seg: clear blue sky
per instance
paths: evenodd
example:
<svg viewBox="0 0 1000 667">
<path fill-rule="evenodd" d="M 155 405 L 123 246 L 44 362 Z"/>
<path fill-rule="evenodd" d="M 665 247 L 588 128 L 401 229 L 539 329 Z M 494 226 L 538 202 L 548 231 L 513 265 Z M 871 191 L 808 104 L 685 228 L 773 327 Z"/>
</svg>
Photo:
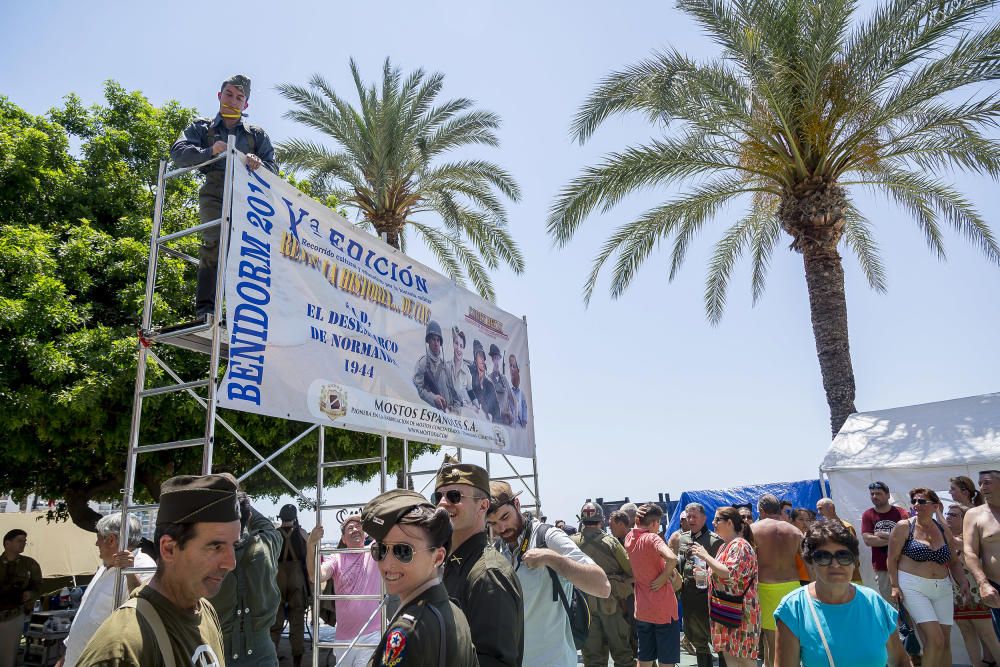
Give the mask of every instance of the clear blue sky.
<svg viewBox="0 0 1000 667">
<path fill-rule="evenodd" d="M 677 281 L 666 284 L 668 253 L 654 252 L 630 291 L 616 302 L 608 299 L 606 277 L 588 309 L 580 296 L 592 259 L 611 229 L 668 195 L 649 191 L 629 199 L 611 213 L 593 215 L 568 249 L 555 250 L 545 233 L 546 211 L 560 187 L 604 153 L 647 140 L 658 132 L 639 118 L 613 119 L 583 148 L 570 142 L 568 128 L 573 113 L 602 76 L 670 45 L 701 59 L 714 55 L 715 48 L 670 2 L 624 2 L 238 3 L 10 2 L 0 5 L 0 93 L 33 113 L 43 113 L 71 91 L 89 102 L 101 101 L 102 81 L 112 78 L 160 103 L 172 99 L 212 114 L 219 80 L 240 71 L 254 79 L 249 119 L 267 129 L 274 140 L 309 134 L 281 116 L 288 106 L 272 87 L 281 82 L 305 83 L 317 71 L 351 98 L 348 58 L 354 56 L 368 81 L 378 76 L 387 55 L 407 72 L 417 67 L 446 74 L 443 98 L 466 96 L 502 116 L 501 148 L 474 151 L 507 167 L 523 187 L 523 201 L 509 208 L 512 229 L 527 259 L 527 272 L 519 277 L 503 271 L 495 276 L 499 305 L 528 319 L 542 497 L 549 518 L 572 518 L 586 497 L 648 499 L 665 490 L 676 497 L 684 490 L 813 477 L 829 443 L 828 418 L 811 331 L 801 259 L 778 244 L 762 303 L 751 309 L 748 265 L 738 267 L 723 323 L 713 328 L 705 319 L 701 295 L 711 246 L 740 212 L 729 208 L 699 236 Z M 928 253 L 918 227 L 887 202 L 862 197 L 888 270 L 888 295 L 870 292 L 853 258 L 845 258 L 852 353 L 861 411 L 997 391 L 1000 272 L 955 232 L 946 236 L 947 263 Z M 974 200 L 999 235 L 997 187 L 985 180 L 957 174 L 953 181 Z M 433 266 L 426 253 L 411 246 L 411 254 Z"/>
</svg>

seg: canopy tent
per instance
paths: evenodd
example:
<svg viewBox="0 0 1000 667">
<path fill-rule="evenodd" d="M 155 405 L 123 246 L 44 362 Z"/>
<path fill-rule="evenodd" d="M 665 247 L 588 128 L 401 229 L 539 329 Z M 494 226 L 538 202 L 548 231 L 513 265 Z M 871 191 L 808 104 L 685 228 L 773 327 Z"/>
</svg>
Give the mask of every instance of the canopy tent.
<svg viewBox="0 0 1000 667">
<path fill-rule="evenodd" d="M 908 506 L 908 490 L 920 486 L 934 489 L 946 502 L 950 499 L 949 478 L 963 474 L 976 480 L 978 471 L 985 468 L 1000 468 L 1000 393 L 977 396 L 851 415 L 834 439 L 819 470 L 828 477 L 839 515 L 854 524 L 860 534 L 861 514 L 871 506 L 867 485 L 876 480 L 886 483 L 896 504 Z M 869 548 L 862 543 L 862 575 L 866 584 L 874 584 Z"/>
<path fill-rule="evenodd" d="M 16 528 L 24 530 L 27 534 L 27 544 L 24 554 L 36 560 L 40 565 L 43 577 L 47 579 L 58 577 L 88 575 L 94 574 L 100 564 L 97 548 L 95 544 L 96 534 L 82 529 L 70 522 L 54 522 L 50 523 L 45 520 L 46 512 L 12 512 L 0 514 L 0 535 L 4 535 L 9 531 Z"/>
<path fill-rule="evenodd" d="M 779 499 L 791 501 L 794 507 L 803 507 L 815 510 L 816 502 L 824 496 L 818 479 L 789 482 L 777 482 L 715 490 L 700 490 L 683 492 L 667 527 L 666 532 L 668 536 L 679 528 L 680 513 L 691 501 L 703 504 L 710 521 L 715 511 L 718 507 L 747 504 L 751 505 L 754 518 L 758 518 L 757 503 L 759 497 L 769 492 Z"/>
<path fill-rule="evenodd" d="M 890 489 L 894 504 L 907 506 L 909 489 L 920 486 L 931 488 L 946 502 L 950 499 L 949 478 L 964 475 L 976 480 L 978 471 L 984 469 L 1000 469 L 1000 393 L 977 396 L 851 415 L 834 439 L 820 469 L 829 479 L 838 514 L 856 526 L 860 537 L 860 515 L 871 506 L 867 485 L 876 480 L 885 482 Z M 968 664 L 969 660 L 957 628 L 953 626 L 951 646 L 954 664 Z M 869 548 L 861 542 L 862 578 L 867 585 L 875 587 Z"/>
</svg>

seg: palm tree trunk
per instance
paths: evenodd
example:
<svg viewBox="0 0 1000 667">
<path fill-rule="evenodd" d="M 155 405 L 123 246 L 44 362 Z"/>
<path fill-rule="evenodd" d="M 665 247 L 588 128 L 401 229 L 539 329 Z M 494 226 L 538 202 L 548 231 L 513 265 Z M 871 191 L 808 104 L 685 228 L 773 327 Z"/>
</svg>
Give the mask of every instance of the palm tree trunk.
<svg viewBox="0 0 1000 667">
<path fill-rule="evenodd" d="M 812 324 L 823 384 L 829 408 L 832 434 L 837 434 L 849 415 L 855 412 L 855 382 L 850 354 L 844 274 L 841 258 L 835 245 L 805 244 L 803 251 L 804 268 L 808 291 Z"/>
</svg>

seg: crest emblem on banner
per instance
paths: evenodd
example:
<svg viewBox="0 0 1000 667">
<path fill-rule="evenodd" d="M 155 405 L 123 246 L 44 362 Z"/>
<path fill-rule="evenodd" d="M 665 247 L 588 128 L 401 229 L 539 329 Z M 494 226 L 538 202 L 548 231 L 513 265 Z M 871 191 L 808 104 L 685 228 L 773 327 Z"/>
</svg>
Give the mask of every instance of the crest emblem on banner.
<svg viewBox="0 0 1000 667">
<path fill-rule="evenodd" d="M 327 384 L 320 389 L 319 398 L 319 405 L 320 411 L 332 419 L 344 416 L 346 414 L 347 402 L 347 392 L 345 388 L 337 384 Z"/>
</svg>

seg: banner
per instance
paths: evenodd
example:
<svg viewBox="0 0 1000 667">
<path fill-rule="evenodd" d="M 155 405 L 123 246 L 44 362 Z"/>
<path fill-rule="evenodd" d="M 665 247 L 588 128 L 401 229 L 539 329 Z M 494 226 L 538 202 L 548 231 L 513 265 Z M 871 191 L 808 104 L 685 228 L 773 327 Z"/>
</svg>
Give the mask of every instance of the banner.
<svg viewBox="0 0 1000 667">
<path fill-rule="evenodd" d="M 217 404 L 225 408 L 390 435 L 418 441 L 447 444 L 526 457 L 534 455 L 533 417 L 526 323 L 501 310 L 352 224 L 261 167 L 253 173 L 238 163 L 233 184 L 232 225 L 226 270 L 225 303 L 229 350 L 228 366 Z"/>
</svg>

